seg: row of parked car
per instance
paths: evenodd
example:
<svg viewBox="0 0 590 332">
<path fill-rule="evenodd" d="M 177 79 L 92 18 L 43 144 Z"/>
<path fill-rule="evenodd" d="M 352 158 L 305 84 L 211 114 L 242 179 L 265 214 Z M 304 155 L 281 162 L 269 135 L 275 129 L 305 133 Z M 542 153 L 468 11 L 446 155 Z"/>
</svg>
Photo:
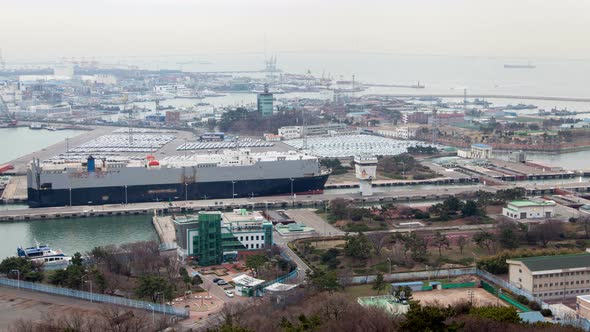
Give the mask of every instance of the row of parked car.
<svg viewBox="0 0 590 332">
<path fill-rule="evenodd" d="M 228 284 L 228 282 L 221 278 L 214 278 L 213 281 L 216 284 L 220 286 L 223 286 Z M 233 298 L 234 296 L 234 295 L 233 291 L 229 290 L 225 290 L 224 292 L 228 297 Z"/>
</svg>

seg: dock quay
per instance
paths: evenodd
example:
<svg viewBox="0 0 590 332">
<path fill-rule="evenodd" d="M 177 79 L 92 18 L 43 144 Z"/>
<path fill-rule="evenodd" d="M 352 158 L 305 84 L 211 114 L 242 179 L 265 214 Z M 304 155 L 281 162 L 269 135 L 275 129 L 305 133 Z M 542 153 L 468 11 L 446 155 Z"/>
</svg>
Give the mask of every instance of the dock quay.
<svg viewBox="0 0 590 332">
<path fill-rule="evenodd" d="M 463 184 L 467 184 L 471 182 L 478 182 L 478 177 L 451 178 L 443 177 L 445 178 L 438 178 L 423 180 L 376 180 L 372 182 L 372 187 L 381 187 L 404 186 L 429 185 L 442 185 Z M 359 182 L 347 182 L 329 183 L 325 185 L 325 189 L 359 188 Z"/>
<path fill-rule="evenodd" d="M 159 237 L 162 249 L 168 250 L 176 248 L 176 237 L 175 230 L 174 226 L 170 217 L 158 216 L 157 212 L 158 211 L 154 210 L 154 215 L 152 218 L 152 222 L 155 229 Z"/>
<path fill-rule="evenodd" d="M 485 94 L 468 94 L 467 96 L 471 98 L 490 99 L 510 99 L 533 100 L 563 101 L 582 102 L 590 102 L 590 98 L 576 97 L 548 96 L 538 96 L 516 95 Z M 462 99 L 466 96 L 463 94 L 373 94 L 368 96 L 382 97 L 403 98 L 421 98 L 425 97 L 440 98 L 458 98 Z"/>
<path fill-rule="evenodd" d="M 0 202 L 8 204 L 18 203 L 22 203 L 27 201 L 27 180 L 26 176 L 13 176 L 10 180 L 6 186 L 0 197 Z"/>
<path fill-rule="evenodd" d="M 394 192 L 384 192 L 368 197 L 362 197 L 358 194 L 329 194 L 309 195 L 279 196 L 227 199 L 162 202 L 107 205 L 54 207 L 14 210 L 6 210 L 0 211 L 0 221 L 14 221 L 37 220 L 65 218 L 78 218 L 108 216 L 141 215 L 153 215 L 154 211 L 158 214 L 191 213 L 216 210 L 229 211 L 239 208 L 256 209 L 312 208 L 321 208 L 331 200 L 341 198 L 356 204 L 405 203 L 425 201 L 436 201 L 443 200 L 451 196 L 461 196 L 481 190 L 496 192 L 496 188 L 483 187 L 479 185 L 473 185 L 473 187 L 424 189 L 402 190 Z"/>
</svg>

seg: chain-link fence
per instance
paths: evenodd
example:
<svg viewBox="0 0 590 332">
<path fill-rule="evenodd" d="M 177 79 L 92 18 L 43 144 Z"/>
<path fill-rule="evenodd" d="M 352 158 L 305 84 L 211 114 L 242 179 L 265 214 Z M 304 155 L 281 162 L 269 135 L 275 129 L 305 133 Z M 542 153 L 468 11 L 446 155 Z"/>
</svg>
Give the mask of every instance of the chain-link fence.
<svg viewBox="0 0 590 332">
<path fill-rule="evenodd" d="M 0 285 L 46 293 L 80 299 L 95 302 L 111 304 L 146 310 L 170 315 L 174 315 L 182 317 L 188 317 L 189 315 L 188 311 L 180 308 L 176 308 L 172 306 L 134 300 L 102 294 L 98 294 L 66 288 L 18 280 L 11 279 L 0 277 Z"/>
</svg>

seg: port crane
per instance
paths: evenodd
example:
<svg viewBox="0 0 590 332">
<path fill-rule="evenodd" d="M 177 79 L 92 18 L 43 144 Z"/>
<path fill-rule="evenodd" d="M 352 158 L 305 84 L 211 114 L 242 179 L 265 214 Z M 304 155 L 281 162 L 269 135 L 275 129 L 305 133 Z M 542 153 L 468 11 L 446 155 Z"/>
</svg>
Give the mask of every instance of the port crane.
<svg viewBox="0 0 590 332">
<path fill-rule="evenodd" d="M 7 117 L 9 126 L 16 126 L 18 122 L 17 121 L 13 114 L 11 114 L 2 97 L 1 95 L 0 98 L 0 113 L 5 113 L 6 117 Z"/>
</svg>

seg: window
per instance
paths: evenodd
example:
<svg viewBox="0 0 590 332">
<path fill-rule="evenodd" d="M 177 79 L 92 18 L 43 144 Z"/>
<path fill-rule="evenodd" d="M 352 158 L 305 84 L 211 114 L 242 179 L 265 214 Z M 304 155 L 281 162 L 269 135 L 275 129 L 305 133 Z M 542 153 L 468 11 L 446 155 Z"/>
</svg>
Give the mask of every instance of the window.
<svg viewBox="0 0 590 332">
<path fill-rule="evenodd" d="M 240 241 L 243 241 L 243 236 L 240 236 Z"/>
<path fill-rule="evenodd" d="M 262 241 L 264 241 L 264 235 L 262 235 L 261 238 Z"/>
<path fill-rule="evenodd" d="M 257 234 L 256 239 L 257 240 L 259 240 L 259 236 Z"/>
<path fill-rule="evenodd" d="M 519 273 L 522 273 L 522 271 L 523 270 L 519 269 Z"/>
</svg>

